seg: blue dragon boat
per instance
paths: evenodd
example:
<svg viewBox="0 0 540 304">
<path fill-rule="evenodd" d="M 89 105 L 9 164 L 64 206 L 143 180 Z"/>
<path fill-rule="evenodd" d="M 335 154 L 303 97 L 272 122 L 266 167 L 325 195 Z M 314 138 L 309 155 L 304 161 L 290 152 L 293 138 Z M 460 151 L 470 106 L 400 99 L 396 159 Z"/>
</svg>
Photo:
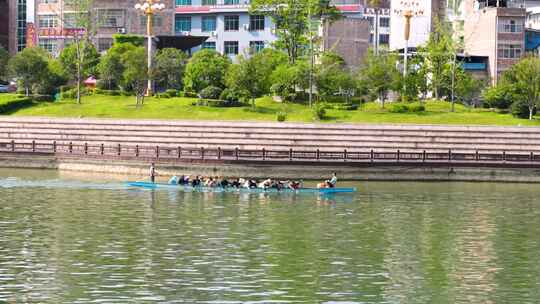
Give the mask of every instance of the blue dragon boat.
<svg viewBox="0 0 540 304">
<path fill-rule="evenodd" d="M 216 192 L 239 193 L 289 193 L 294 194 L 298 193 L 301 194 L 306 193 L 325 194 L 348 193 L 356 192 L 356 188 L 302 188 L 294 190 L 289 188 L 280 189 L 270 188 L 265 189 L 259 188 L 236 188 L 230 187 L 226 188 L 220 187 L 195 187 L 163 183 L 157 183 L 138 181 L 133 182 L 126 182 L 127 187 L 151 189 L 166 189 L 177 190 L 185 192 Z"/>
</svg>

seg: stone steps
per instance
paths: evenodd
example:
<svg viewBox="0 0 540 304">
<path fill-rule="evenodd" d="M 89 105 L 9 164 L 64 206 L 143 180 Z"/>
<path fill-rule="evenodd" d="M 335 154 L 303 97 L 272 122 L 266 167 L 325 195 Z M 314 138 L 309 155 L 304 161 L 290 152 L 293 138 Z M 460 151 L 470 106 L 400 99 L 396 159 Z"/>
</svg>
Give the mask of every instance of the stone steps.
<svg viewBox="0 0 540 304">
<path fill-rule="evenodd" d="M 313 150 L 318 149 L 332 151 L 367 151 L 371 149 L 379 151 L 417 151 L 444 152 L 450 149 L 456 152 L 469 152 L 477 150 L 484 152 L 517 152 L 521 153 L 540 152 L 540 128 L 522 127 L 493 127 L 410 125 L 364 125 L 342 124 L 316 124 L 249 122 L 191 121 L 128 120 L 90 119 L 63 119 L 16 117 L 0 117 L 0 143 L 10 141 L 48 143 L 52 142 L 97 145 L 102 143 L 107 145 L 122 144 L 129 145 L 196 148 L 203 147 L 208 148 L 239 149 L 298 150 Z"/>
</svg>

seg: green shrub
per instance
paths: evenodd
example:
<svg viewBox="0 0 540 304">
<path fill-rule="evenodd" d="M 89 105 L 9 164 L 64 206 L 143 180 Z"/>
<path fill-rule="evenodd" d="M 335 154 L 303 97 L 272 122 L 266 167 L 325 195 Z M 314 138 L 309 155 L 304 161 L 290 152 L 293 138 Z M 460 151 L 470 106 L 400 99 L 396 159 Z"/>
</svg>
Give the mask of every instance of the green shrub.
<svg viewBox="0 0 540 304">
<path fill-rule="evenodd" d="M 179 94 L 179 97 L 196 98 L 198 97 L 197 93 L 190 91 L 184 91 L 181 93 L 181 97 Z"/>
<path fill-rule="evenodd" d="M 237 101 L 219 100 L 216 100 L 212 99 L 213 100 L 206 100 L 206 104 L 211 107 L 240 107 L 245 106 L 245 104 L 241 102 Z"/>
<path fill-rule="evenodd" d="M 354 111 L 358 109 L 358 104 L 348 103 L 344 103 L 346 104 L 339 104 L 334 106 L 334 109 L 341 110 L 350 111 Z"/>
<path fill-rule="evenodd" d="M 316 104 L 314 108 L 313 109 L 314 118 L 318 120 L 324 120 L 326 117 L 327 113 L 326 108 L 327 110 L 327 106 L 324 104 Z"/>
<path fill-rule="evenodd" d="M 389 108 L 389 112 L 394 113 L 415 113 L 424 112 L 426 107 L 422 104 L 418 103 L 406 103 L 408 104 L 400 103 L 392 103 Z"/>
<path fill-rule="evenodd" d="M 32 98 L 34 101 L 43 102 L 50 102 L 54 101 L 54 96 L 45 94 L 34 94 L 32 97 Z"/>
<path fill-rule="evenodd" d="M 74 87 L 74 89 L 69 89 L 60 93 L 62 94 L 60 95 L 61 99 L 75 99 L 77 95 L 77 91 Z"/>
<path fill-rule="evenodd" d="M 528 105 L 526 101 L 517 101 L 512 104 L 511 109 L 512 115 L 519 118 L 528 119 L 529 117 L 529 109 Z M 536 113 L 536 106 L 533 111 L 533 115 L 537 114 Z"/>
<path fill-rule="evenodd" d="M 199 94 L 201 98 L 206 99 L 219 99 L 222 92 L 222 89 L 218 87 L 214 86 L 209 86 L 201 90 Z"/>
<path fill-rule="evenodd" d="M 30 106 L 34 103 L 33 102 L 31 98 L 24 97 L 22 98 L 16 98 L 10 101 L 4 102 L 0 102 L 0 114 L 5 114 L 10 111 L 17 110 L 17 109 L 25 107 Z"/>
<path fill-rule="evenodd" d="M 119 95 L 124 96 L 133 96 L 133 93 L 128 91 L 122 90 L 120 92 L 119 90 Z"/>
<path fill-rule="evenodd" d="M 167 98 L 171 98 L 176 97 L 178 96 L 178 92 L 174 89 L 168 89 L 163 93 L 163 97 Z"/>
<path fill-rule="evenodd" d="M 276 115 L 276 120 L 279 122 L 283 122 L 285 121 L 287 117 L 287 113 L 285 112 L 278 112 Z"/>
</svg>

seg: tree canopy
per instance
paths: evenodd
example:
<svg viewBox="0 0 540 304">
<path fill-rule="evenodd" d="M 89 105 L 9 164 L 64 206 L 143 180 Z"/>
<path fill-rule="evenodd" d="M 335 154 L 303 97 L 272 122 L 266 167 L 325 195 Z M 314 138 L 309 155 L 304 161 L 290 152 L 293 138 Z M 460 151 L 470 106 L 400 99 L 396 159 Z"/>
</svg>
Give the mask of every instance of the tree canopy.
<svg viewBox="0 0 540 304">
<path fill-rule="evenodd" d="M 197 52 L 190 58 L 186 66 L 184 81 L 184 84 L 187 90 L 190 90 L 195 92 L 199 92 L 208 86 L 214 86 L 224 88 L 225 86 L 225 75 L 230 64 L 230 60 L 225 56 L 220 54 L 213 50 L 204 49 Z"/>
<path fill-rule="evenodd" d="M 183 79 L 185 67 L 189 56 L 180 50 L 172 48 L 164 48 L 157 52 L 154 62 L 154 76 L 159 86 L 169 89 L 181 89 L 183 85 L 182 79 Z"/>
</svg>

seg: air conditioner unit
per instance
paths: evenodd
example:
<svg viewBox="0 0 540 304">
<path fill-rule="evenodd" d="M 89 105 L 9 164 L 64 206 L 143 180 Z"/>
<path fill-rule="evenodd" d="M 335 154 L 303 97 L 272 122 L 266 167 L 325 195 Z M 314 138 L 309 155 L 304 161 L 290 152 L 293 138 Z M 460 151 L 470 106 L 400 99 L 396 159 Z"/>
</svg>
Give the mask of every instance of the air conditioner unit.
<svg viewBox="0 0 540 304">
<path fill-rule="evenodd" d="M 243 27 L 244 30 L 248 31 L 249 29 L 249 24 L 244 24 Z"/>
<path fill-rule="evenodd" d="M 121 34 L 125 34 L 126 33 L 126 29 L 124 28 L 118 28 L 117 31 L 117 33 Z"/>
<path fill-rule="evenodd" d="M 213 31 L 209 34 L 211 34 L 211 37 L 217 37 L 217 32 L 215 31 Z"/>
</svg>

